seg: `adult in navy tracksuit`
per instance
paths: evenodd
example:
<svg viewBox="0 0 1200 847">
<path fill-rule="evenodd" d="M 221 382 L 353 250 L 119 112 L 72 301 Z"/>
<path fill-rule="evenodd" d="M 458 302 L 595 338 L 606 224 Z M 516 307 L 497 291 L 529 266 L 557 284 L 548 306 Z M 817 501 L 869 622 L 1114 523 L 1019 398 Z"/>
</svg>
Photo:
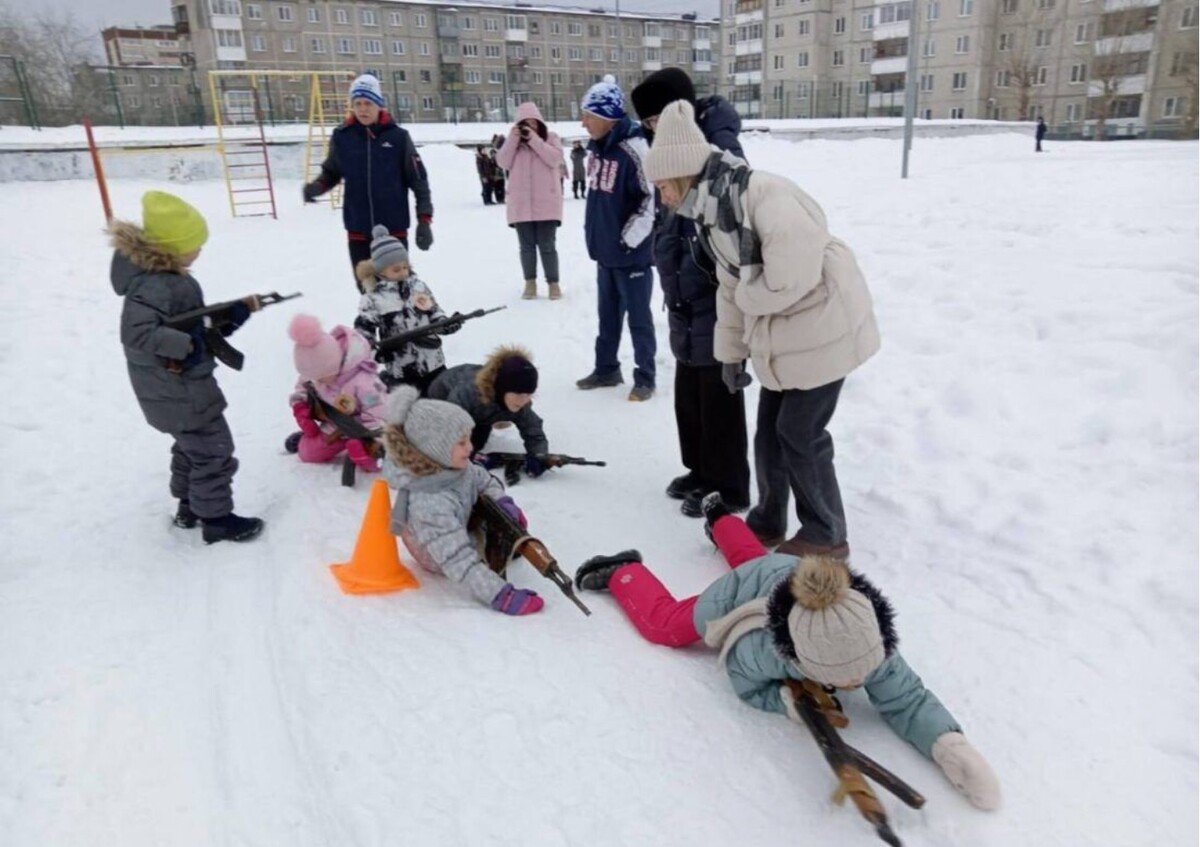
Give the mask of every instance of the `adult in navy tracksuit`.
<svg viewBox="0 0 1200 847">
<path fill-rule="evenodd" d="M 599 329 L 595 345 L 595 362 L 593 372 L 576 383 L 580 389 L 614 386 L 624 382 L 617 357 L 625 314 L 628 319 L 635 357 L 634 384 L 628 398 L 633 401 L 645 401 L 654 394 L 656 345 L 650 303 L 653 286 L 651 236 L 654 220 L 654 193 L 645 176 L 642 161 L 649 148 L 640 127 L 625 114 L 623 94 L 610 74 L 587 91 L 582 101 L 582 124 L 590 136 L 585 231 L 589 255 L 597 264 Z"/>
<path fill-rule="evenodd" d="M 416 247 L 427 251 L 433 242 L 431 227 L 433 211 L 427 174 L 409 133 L 398 125 L 383 108 L 384 103 L 380 81 L 368 73 L 355 79 L 350 91 L 352 115 L 331 136 L 328 158 L 322 163 L 320 176 L 303 187 L 304 202 L 311 202 L 344 180 L 343 218 L 349 241 L 349 252 L 352 269 L 361 261 L 370 258 L 371 231 L 375 225 L 383 225 L 407 247 L 410 222 L 408 191 L 414 194 L 417 212 Z"/>
<path fill-rule="evenodd" d="M 702 517 L 700 503 L 704 496 L 715 490 L 733 512 L 750 507 L 750 478 L 744 392 L 729 392 L 722 379 L 721 365 L 714 356 L 713 341 L 716 318 L 717 279 L 713 262 L 698 242 L 694 222 L 659 204 L 654 237 L 654 259 L 668 312 L 671 350 L 676 360 L 674 389 L 675 411 L 682 463 L 688 472 L 672 480 L 667 489 L 668 496 L 682 500 L 681 512 L 692 517 Z M 697 125 L 711 144 L 745 158 L 739 141 L 740 117 L 730 103 L 717 95 L 697 102 L 694 87 L 687 73 L 677 68 L 665 68 L 646 77 L 631 93 L 631 99 L 652 146 L 653 128 L 666 105 L 679 99 L 694 104 Z"/>
</svg>

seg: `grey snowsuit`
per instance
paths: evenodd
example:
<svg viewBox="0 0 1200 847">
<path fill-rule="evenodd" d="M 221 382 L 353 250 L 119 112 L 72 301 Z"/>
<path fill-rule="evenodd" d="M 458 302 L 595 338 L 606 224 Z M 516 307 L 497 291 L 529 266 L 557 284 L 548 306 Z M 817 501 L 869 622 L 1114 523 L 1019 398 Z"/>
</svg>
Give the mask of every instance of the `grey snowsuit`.
<svg viewBox="0 0 1200 847">
<path fill-rule="evenodd" d="M 483 449 L 494 425 L 501 422 L 513 422 L 519 430 L 527 454 L 540 455 L 550 452 L 542 420 L 533 410 L 530 403 L 514 414 L 502 405 L 501 398 L 494 398 L 494 378 L 500 362 L 508 355 L 518 351 L 514 348 L 501 348 L 483 365 L 466 364 L 450 368 L 437 377 L 429 387 L 428 398 L 450 401 L 467 411 L 476 424 L 471 436 L 474 449 L 478 451 Z"/>
<path fill-rule="evenodd" d="M 207 350 L 197 363 L 177 374 L 166 368 L 170 360 L 181 361 L 188 357 L 192 341 L 188 333 L 162 325 L 165 318 L 204 306 L 203 293 L 197 281 L 178 264 L 177 258 L 153 246 L 136 225 L 118 222 L 112 226 L 114 251 L 110 275 L 113 290 L 125 299 L 119 328 L 132 388 L 149 425 L 173 437 L 170 488 L 172 496 L 188 501 L 193 512 L 202 519 L 222 518 L 233 510 L 231 483 L 237 467 L 232 436 L 223 414 L 226 402 L 214 376 L 215 360 Z"/>
<path fill-rule="evenodd" d="M 401 538 L 420 566 L 429 571 L 442 574 L 466 586 L 474 597 L 485 605 L 490 603 L 507 583 L 488 568 L 466 527 L 472 510 L 480 494 L 500 497 L 504 495 L 504 486 L 483 468 L 473 464 L 462 470 L 445 470 L 426 476 L 418 476 L 390 460 L 384 463 L 384 475 L 388 483 L 397 489 L 391 517 L 391 531 Z"/>
</svg>

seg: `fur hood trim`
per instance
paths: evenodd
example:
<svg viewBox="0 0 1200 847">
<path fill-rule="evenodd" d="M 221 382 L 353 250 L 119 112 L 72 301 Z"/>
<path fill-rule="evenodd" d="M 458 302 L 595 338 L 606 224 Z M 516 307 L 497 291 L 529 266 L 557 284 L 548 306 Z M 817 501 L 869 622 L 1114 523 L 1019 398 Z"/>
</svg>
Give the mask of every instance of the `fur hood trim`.
<svg viewBox="0 0 1200 847">
<path fill-rule="evenodd" d="M 526 348 L 516 345 L 502 345 L 493 351 L 477 373 L 475 379 L 476 387 L 483 401 L 489 403 L 499 403 L 499 399 L 495 397 L 495 382 L 501 365 L 504 360 L 512 356 L 519 356 L 532 363 L 533 359 L 531 354 Z"/>
<path fill-rule="evenodd" d="M 372 259 L 363 259 L 355 267 L 355 278 L 362 284 L 363 290 L 367 293 L 372 293 L 378 284 L 378 280 Z"/>
<path fill-rule="evenodd" d="M 784 659 L 791 662 L 797 662 L 795 646 L 788 624 L 789 615 L 796 601 L 792 591 L 790 574 L 778 581 L 767 597 L 767 629 L 776 652 Z M 889 600 L 870 582 L 862 575 L 850 569 L 849 588 L 863 594 L 872 604 L 879 624 L 886 656 L 890 657 L 898 646 L 898 635 L 895 628 L 895 612 Z"/>
<path fill-rule="evenodd" d="M 394 424 L 388 424 L 383 428 L 382 437 L 388 459 L 415 477 L 426 477 L 447 470 L 419 450 L 408 440 L 401 427 Z"/>
<path fill-rule="evenodd" d="M 149 272 L 186 273 L 186 269 L 181 265 L 178 257 L 164 250 L 148 240 L 142 228 L 130 222 L 113 220 L 108 229 L 112 245 L 117 252 L 127 258 L 135 265 Z"/>
</svg>

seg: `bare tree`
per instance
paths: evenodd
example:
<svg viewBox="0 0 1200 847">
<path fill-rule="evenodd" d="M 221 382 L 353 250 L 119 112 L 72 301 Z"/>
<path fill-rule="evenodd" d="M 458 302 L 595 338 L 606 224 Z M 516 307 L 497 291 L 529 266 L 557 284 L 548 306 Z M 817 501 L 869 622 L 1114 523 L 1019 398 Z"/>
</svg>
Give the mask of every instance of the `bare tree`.
<svg viewBox="0 0 1200 847">
<path fill-rule="evenodd" d="M 1053 30 L 1053 23 L 1048 12 L 1033 0 L 1007 0 L 1007 2 L 997 2 L 997 27 L 1001 44 L 999 68 L 1004 84 L 998 87 L 1011 90 L 1004 98 L 1015 106 L 1018 120 L 1030 120 L 1035 86 L 1044 81 L 1039 79 L 1044 47 L 1049 46 L 1047 33 Z"/>
<path fill-rule="evenodd" d="M 91 89 L 80 82 L 87 76 L 79 73 L 79 67 L 97 56 L 97 37 L 70 12 L 53 12 L 43 9 L 30 16 L 20 14 L 7 5 L 0 4 L 0 53 L 14 56 L 24 65 L 28 86 L 44 122 L 65 123 L 75 118 L 86 107 Z"/>
</svg>

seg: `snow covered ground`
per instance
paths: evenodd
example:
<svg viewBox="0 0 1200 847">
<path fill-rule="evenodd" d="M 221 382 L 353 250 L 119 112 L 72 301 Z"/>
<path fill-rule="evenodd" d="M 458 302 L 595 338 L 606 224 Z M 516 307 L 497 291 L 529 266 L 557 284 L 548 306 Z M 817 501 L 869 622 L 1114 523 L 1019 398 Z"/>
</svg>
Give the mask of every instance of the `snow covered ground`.
<svg viewBox="0 0 1200 847">
<path fill-rule="evenodd" d="M 230 219 L 221 181 L 168 185 L 206 212 L 213 236 L 195 269 L 211 301 L 260 290 L 305 291 L 305 298 L 256 316 L 235 340 L 249 359 L 244 372 L 220 371 L 241 464 L 235 491 L 239 510 L 269 521 L 260 541 L 211 547 L 169 524 L 168 439 L 146 427 L 127 384 L 96 189 L 89 181 L 9 183 L 0 198 L 0 383 L 4 388 L 0 527 L 7 554 L 0 568 L 0 845 L 114 845 L 746 845 L 879 843 L 855 812 L 831 806 L 829 772 L 803 729 L 741 704 L 706 650 L 672 651 L 643 643 L 608 598 L 588 595 L 589 619 L 521 564 L 512 578 L 547 597 L 542 615 L 512 620 L 478 606 L 447 581 L 423 573 L 421 590 L 371 599 L 341 595 L 326 566 L 351 554 L 368 487 L 340 488 L 335 467 L 302 466 L 280 447 L 292 424 L 286 400 L 294 378 L 285 323 L 299 309 L 349 324 L 357 306 L 337 213 L 299 203 L 299 181 L 282 181 L 280 219 Z M 919 141 L 909 182 L 900 182 L 897 142 L 748 140 L 754 164 L 793 176 L 825 206 L 833 230 L 855 248 L 875 295 L 884 349 L 848 381 L 833 427 L 856 564 L 894 599 L 904 653 L 996 767 L 1007 796 L 1000 813 L 977 813 L 853 695 L 848 739 L 913 783 L 930 801 L 920 813 L 883 798 L 906 845 L 1181 845 L 1197 841 L 1197 145 L 1192 143 L 1054 144 L 1038 157 L 1027 134 Z M 595 318 L 592 273 L 581 238 L 583 203 L 569 200 L 561 238 L 565 300 L 521 302 L 516 240 L 499 209 L 480 205 L 470 152 L 436 144 L 423 150 L 434 184 L 436 245 L 416 262 L 448 310 L 508 305 L 445 341 L 452 362 L 477 361 L 501 341 L 529 344 L 543 373 L 537 402 L 554 449 L 608 460 L 608 467 L 562 469 L 512 491 L 568 572 L 589 555 L 635 546 L 678 596 L 698 591 L 725 571 L 700 530 L 661 491 L 678 467 L 664 314 L 658 310 L 660 390 L 649 404 L 629 404 L 618 391 L 577 392 L 572 381 L 589 371 Z M 149 181 L 114 181 L 118 214 L 135 218 Z"/>
</svg>

